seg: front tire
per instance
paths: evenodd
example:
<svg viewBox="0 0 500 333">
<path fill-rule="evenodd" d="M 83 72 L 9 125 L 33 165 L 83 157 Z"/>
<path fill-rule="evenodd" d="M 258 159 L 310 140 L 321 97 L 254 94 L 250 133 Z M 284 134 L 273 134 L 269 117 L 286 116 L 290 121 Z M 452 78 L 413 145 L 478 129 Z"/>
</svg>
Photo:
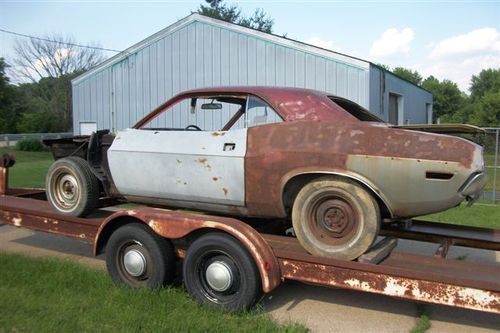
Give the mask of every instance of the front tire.
<svg viewBox="0 0 500 333">
<path fill-rule="evenodd" d="M 191 297 L 197 301 L 215 308 L 222 308 L 232 311 L 238 312 L 246 310 L 253 306 L 262 297 L 262 291 L 260 275 L 253 258 L 238 240 L 229 235 L 221 233 L 210 233 L 199 238 L 189 246 L 183 265 L 183 277 L 186 288 Z"/>
<path fill-rule="evenodd" d="M 158 288 L 163 286 L 172 282 L 175 274 L 175 255 L 173 246 L 169 240 L 161 237 L 155 233 L 146 225 L 142 223 L 132 223 L 121 227 L 112 233 L 106 247 L 106 264 L 108 272 L 113 281 L 118 284 L 123 284 L 133 288 Z"/>
<path fill-rule="evenodd" d="M 307 184 L 300 190 L 295 200 L 292 211 L 292 221 L 295 233 L 302 246 L 310 253 L 314 255 L 345 260 L 354 260 L 369 249 L 379 232 L 380 220 L 380 213 L 378 205 L 370 193 L 356 183 L 350 180 L 330 177 L 322 177 Z"/>
<path fill-rule="evenodd" d="M 48 200 L 52 207 L 61 213 L 72 216 L 83 216 L 87 215 L 97 207 L 99 202 L 99 181 L 92 172 L 88 164 L 84 159 L 75 156 L 58 159 L 52 164 L 48 171 L 46 179 L 46 192 Z"/>
</svg>

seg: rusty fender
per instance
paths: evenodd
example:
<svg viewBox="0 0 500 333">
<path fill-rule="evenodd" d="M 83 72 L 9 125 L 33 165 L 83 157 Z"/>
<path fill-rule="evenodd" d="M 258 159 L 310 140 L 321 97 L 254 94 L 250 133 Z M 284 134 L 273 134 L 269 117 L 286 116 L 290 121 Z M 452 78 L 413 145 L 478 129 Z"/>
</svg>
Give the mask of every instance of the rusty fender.
<svg viewBox="0 0 500 333">
<path fill-rule="evenodd" d="M 100 226 L 97 232 L 94 243 L 94 255 L 99 254 L 105 242 L 107 241 L 106 236 L 100 237 L 107 234 L 106 230 L 114 228 L 117 224 L 122 223 L 124 218 L 128 219 L 132 218 L 135 220 L 145 223 L 159 235 L 166 238 L 175 239 L 181 238 L 196 230 L 205 229 L 211 229 L 223 231 L 231 235 L 240 241 L 253 257 L 258 268 L 261 276 L 263 291 L 268 293 L 280 284 L 280 266 L 271 248 L 258 232 L 248 225 L 235 219 L 223 217 L 205 215 L 201 215 L 156 208 L 141 208 L 134 210 L 126 210 L 118 212 L 108 217 Z"/>
</svg>

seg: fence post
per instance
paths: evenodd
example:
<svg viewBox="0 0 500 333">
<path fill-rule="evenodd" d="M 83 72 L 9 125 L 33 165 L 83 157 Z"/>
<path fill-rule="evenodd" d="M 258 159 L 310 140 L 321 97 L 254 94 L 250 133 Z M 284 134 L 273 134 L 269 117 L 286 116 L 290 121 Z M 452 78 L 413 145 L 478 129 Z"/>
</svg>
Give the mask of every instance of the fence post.
<svg viewBox="0 0 500 333">
<path fill-rule="evenodd" d="M 493 204 L 496 204 L 496 186 L 497 174 L 498 162 L 499 142 L 499 134 L 500 128 L 496 128 L 495 135 L 496 139 L 495 146 L 494 168 L 493 177 L 493 194 L 492 198 L 493 200 Z"/>
</svg>

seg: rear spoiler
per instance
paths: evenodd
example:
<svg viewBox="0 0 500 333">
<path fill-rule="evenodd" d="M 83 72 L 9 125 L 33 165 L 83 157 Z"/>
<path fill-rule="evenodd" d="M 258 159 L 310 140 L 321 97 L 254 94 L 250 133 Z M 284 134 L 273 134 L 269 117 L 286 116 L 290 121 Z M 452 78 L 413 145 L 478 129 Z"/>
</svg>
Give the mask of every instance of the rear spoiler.
<svg viewBox="0 0 500 333">
<path fill-rule="evenodd" d="M 485 130 L 479 127 L 471 125 L 465 124 L 425 124 L 421 125 L 410 125 L 390 126 L 394 128 L 413 130 L 428 132 L 444 134 L 470 134 L 485 133 Z"/>
</svg>

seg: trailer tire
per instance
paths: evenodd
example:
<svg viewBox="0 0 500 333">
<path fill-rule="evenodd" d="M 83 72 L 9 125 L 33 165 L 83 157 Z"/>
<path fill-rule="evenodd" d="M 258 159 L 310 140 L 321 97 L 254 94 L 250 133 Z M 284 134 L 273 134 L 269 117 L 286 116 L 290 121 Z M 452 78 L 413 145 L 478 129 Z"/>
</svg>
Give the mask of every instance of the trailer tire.
<svg viewBox="0 0 500 333">
<path fill-rule="evenodd" d="M 46 178 L 46 194 L 49 202 L 54 209 L 61 213 L 72 216 L 83 216 L 87 215 L 97 207 L 99 203 L 99 181 L 91 171 L 87 161 L 79 157 L 73 156 L 56 160 L 49 168 Z"/>
<path fill-rule="evenodd" d="M 252 307 L 262 296 L 262 291 L 260 274 L 253 258 L 240 242 L 228 234 L 220 233 L 209 233 L 195 240 L 188 249 L 183 264 L 183 275 L 185 287 L 192 298 L 201 303 L 216 308 L 221 308 L 236 312 L 244 311 Z"/>
<path fill-rule="evenodd" d="M 379 232 L 380 220 L 380 213 L 378 204 L 371 194 L 357 183 L 348 179 L 341 179 L 327 176 L 312 181 L 304 186 L 299 192 L 294 202 L 292 210 L 292 221 L 295 233 L 301 245 L 310 253 L 314 255 L 345 260 L 354 260 L 369 249 Z"/>
<path fill-rule="evenodd" d="M 175 273 L 175 255 L 172 243 L 167 239 L 163 238 L 155 233 L 146 225 L 142 223 L 131 223 L 123 226 L 114 231 L 108 241 L 106 248 L 106 264 L 108 272 L 112 280 L 118 284 L 123 284 L 132 288 L 158 288 L 170 283 L 173 281 Z"/>
</svg>

